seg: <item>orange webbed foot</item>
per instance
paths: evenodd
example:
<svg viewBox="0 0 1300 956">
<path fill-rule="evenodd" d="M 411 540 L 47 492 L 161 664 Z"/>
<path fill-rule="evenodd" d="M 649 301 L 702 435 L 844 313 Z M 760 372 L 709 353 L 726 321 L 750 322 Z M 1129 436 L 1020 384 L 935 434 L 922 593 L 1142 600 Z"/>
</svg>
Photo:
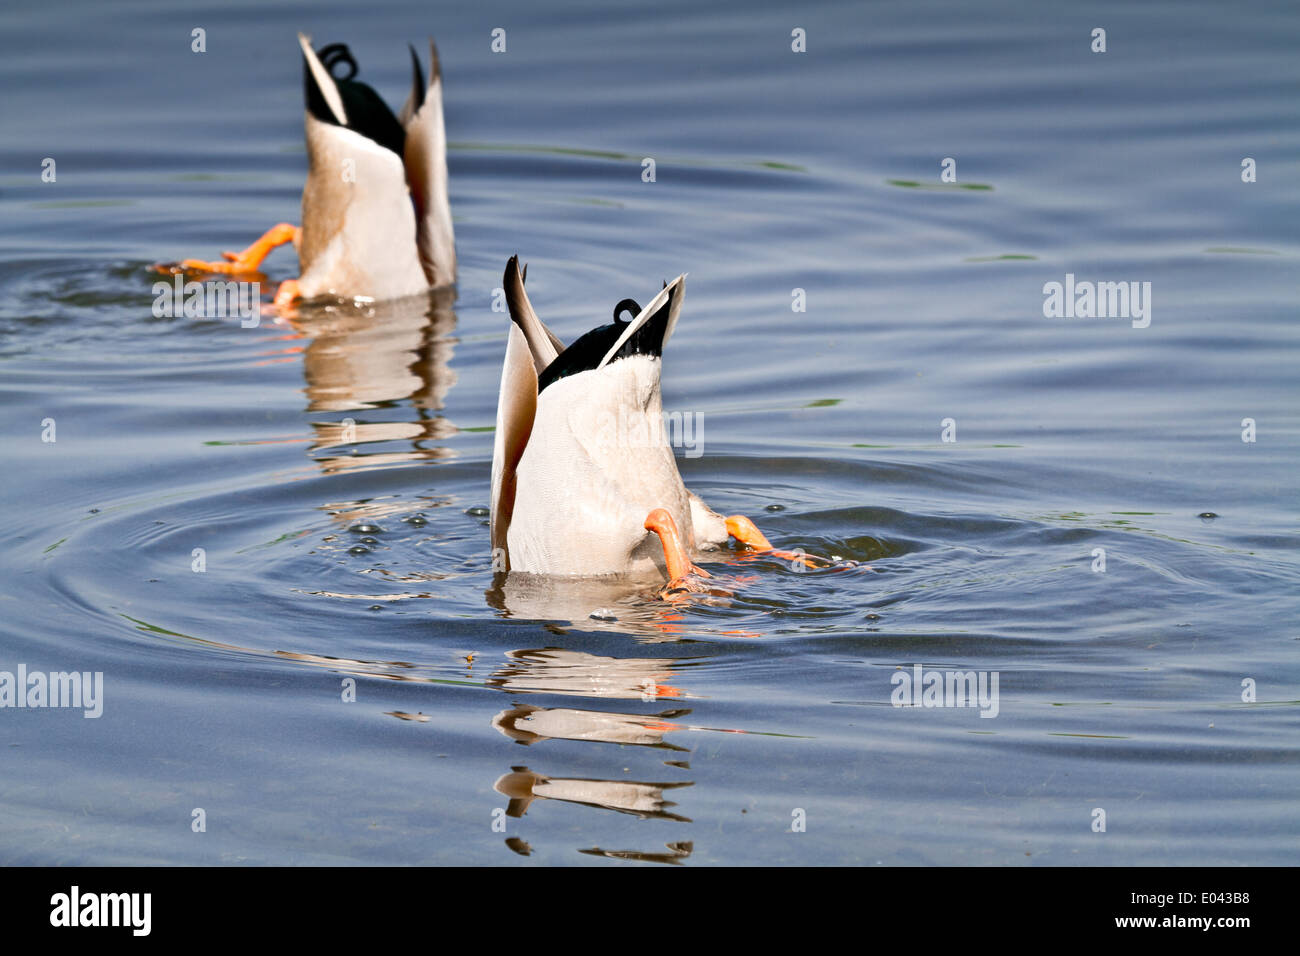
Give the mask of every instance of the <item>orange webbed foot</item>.
<svg viewBox="0 0 1300 956">
<path fill-rule="evenodd" d="M 290 279 L 280 283 L 272 303 L 277 309 L 286 309 L 301 297 L 300 285 L 297 279 Z"/>
<path fill-rule="evenodd" d="M 833 567 L 837 562 L 800 551 L 790 551 L 773 548 L 770 542 L 747 516 L 733 515 L 724 519 L 728 533 L 743 545 L 754 551 L 792 562 L 798 570 Z"/>
<path fill-rule="evenodd" d="M 241 252 L 222 252 L 223 261 L 210 261 L 195 259 L 186 259 L 176 263 L 155 264 L 153 270 L 167 274 L 184 273 L 198 273 L 232 275 L 256 274 L 262 262 L 273 249 L 281 245 L 292 242 L 296 244 L 300 241 L 300 229 L 289 223 L 280 223 L 270 229 Z"/>
<path fill-rule="evenodd" d="M 754 550 L 769 551 L 773 550 L 769 541 L 747 516 L 739 515 L 732 515 L 725 519 L 727 532 L 745 546 Z"/>
<path fill-rule="evenodd" d="M 646 518 L 644 527 L 658 535 L 664 550 L 669 579 L 668 584 L 658 592 L 660 597 L 665 600 L 679 599 L 687 593 L 702 593 L 711 589 L 703 580 L 712 576 L 691 562 L 683 544 L 676 521 L 666 509 L 656 507 Z"/>
</svg>

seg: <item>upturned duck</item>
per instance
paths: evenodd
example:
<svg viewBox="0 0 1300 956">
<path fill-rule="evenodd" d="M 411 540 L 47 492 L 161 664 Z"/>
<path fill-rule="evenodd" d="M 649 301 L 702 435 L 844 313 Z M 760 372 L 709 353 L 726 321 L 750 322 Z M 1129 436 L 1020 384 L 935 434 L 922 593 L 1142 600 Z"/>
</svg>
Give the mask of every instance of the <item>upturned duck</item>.
<svg viewBox="0 0 1300 956">
<path fill-rule="evenodd" d="M 496 568 L 504 571 L 548 575 L 658 575 L 669 580 L 662 593 L 705 590 L 699 579 L 709 575 L 691 561 L 701 551 L 714 550 L 731 536 L 752 550 L 771 551 L 771 545 L 748 517 L 719 515 L 685 487 L 660 424 L 663 416 L 660 382 L 662 352 L 677 323 L 683 302 L 684 274 L 667 283 L 643 310 L 630 298 L 616 305 L 613 322 L 582 335 L 567 347 L 540 321 L 524 290 L 526 274 L 513 256 L 506 265 L 503 286 L 511 321 L 500 389 L 492 472 L 490 533 Z"/>
<path fill-rule="evenodd" d="M 431 68 L 427 86 L 415 47 L 410 48 L 413 72 L 412 90 L 398 118 L 371 87 L 354 79 L 358 65 L 345 44 L 334 44 L 313 51 L 308 36 L 298 35 L 304 61 L 305 129 L 309 168 L 302 199 L 302 227 L 280 222 L 240 253 L 225 252 L 220 263 L 194 259 L 157 267 L 160 271 L 255 274 L 264 258 L 277 246 L 293 241 L 299 255 L 300 275 L 281 284 L 275 296 L 276 305 L 328 295 L 344 298 L 392 299 L 455 283 L 456 257 L 448 191 L 441 74 L 436 48 L 430 39 Z"/>
</svg>

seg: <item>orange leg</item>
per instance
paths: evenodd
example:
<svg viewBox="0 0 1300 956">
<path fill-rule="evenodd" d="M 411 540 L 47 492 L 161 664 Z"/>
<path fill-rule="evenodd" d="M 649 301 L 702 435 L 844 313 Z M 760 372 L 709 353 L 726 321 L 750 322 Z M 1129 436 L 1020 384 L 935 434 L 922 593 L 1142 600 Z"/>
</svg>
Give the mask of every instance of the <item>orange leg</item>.
<svg viewBox="0 0 1300 956">
<path fill-rule="evenodd" d="M 201 272 L 217 274 L 244 274 L 256 272 L 262 262 L 273 249 L 281 245 L 299 240 L 301 230 L 289 223 L 280 223 L 270 229 L 262 236 L 239 253 L 223 252 L 224 262 L 213 262 L 195 259 L 185 259 L 178 263 L 162 264 L 153 267 L 158 271 L 167 273 L 186 272 Z"/>
<path fill-rule="evenodd" d="M 273 300 L 273 305 L 282 310 L 301 297 L 299 282 L 295 279 L 288 279 L 280 284 Z"/>
<path fill-rule="evenodd" d="M 669 579 L 668 584 L 661 594 L 676 590 L 703 591 L 706 587 L 691 578 L 711 576 L 705 571 L 697 567 L 691 562 L 683 544 L 679 530 L 673 516 L 664 508 L 655 508 L 647 517 L 643 527 L 658 534 L 664 550 Z"/>
<path fill-rule="evenodd" d="M 726 528 L 729 534 L 747 547 L 756 550 L 771 551 L 773 546 L 749 518 L 742 515 L 734 515 L 726 518 Z"/>
<path fill-rule="evenodd" d="M 813 567 L 817 561 L 826 566 L 831 563 L 823 559 L 797 552 L 774 549 L 769 541 L 747 516 L 740 515 L 726 517 L 726 527 L 729 534 L 750 549 L 767 553 L 779 558 L 790 561 L 805 567 Z"/>
</svg>

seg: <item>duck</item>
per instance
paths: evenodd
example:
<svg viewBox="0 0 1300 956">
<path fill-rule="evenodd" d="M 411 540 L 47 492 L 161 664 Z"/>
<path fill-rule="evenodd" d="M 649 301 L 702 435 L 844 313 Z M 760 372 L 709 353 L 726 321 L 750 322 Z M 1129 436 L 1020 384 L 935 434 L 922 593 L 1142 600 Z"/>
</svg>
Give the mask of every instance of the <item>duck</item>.
<svg viewBox="0 0 1300 956">
<path fill-rule="evenodd" d="M 355 78 L 359 68 L 347 45 L 336 43 L 313 50 L 309 36 L 297 34 L 304 64 L 305 132 L 309 169 L 302 197 L 301 226 L 280 222 L 241 252 L 223 252 L 223 262 L 192 259 L 155 266 L 156 271 L 236 275 L 256 273 L 265 257 L 278 246 L 292 242 L 299 254 L 300 276 L 280 283 L 273 302 L 278 306 L 327 296 L 375 301 L 406 297 L 455 283 L 457 266 L 448 185 L 440 60 L 433 39 L 429 40 L 430 73 L 426 84 L 419 56 L 409 44 L 413 75 L 411 91 L 399 115 L 394 113 L 371 87 Z"/>
<path fill-rule="evenodd" d="M 491 477 L 490 533 L 495 570 L 512 574 L 576 577 L 587 576 L 654 577 L 667 581 L 659 595 L 708 590 L 707 574 L 694 560 L 735 538 L 745 549 L 779 554 L 748 516 L 719 514 L 686 488 L 662 428 L 661 368 L 663 351 L 678 322 L 683 303 L 685 274 L 667 283 L 643 309 L 631 298 L 614 307 L 614 321 L 589 331 L 566 347 L 539 318 L 525 293 L 526 270 L 514 255 L 506 264 L 503 285 L 510 322 L 500 387 Z"/>
</svg>

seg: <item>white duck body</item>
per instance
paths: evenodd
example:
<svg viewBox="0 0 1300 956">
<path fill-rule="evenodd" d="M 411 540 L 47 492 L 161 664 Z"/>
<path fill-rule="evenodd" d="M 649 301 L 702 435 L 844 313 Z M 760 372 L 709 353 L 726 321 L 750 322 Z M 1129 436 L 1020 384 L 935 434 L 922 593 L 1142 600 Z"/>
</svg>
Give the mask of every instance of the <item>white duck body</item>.
<svg viewBox="0 0 1300 956">
<path fill-rule="evenodd" d="M 424 88 L 419 61 L 412 49 L 414 84 L 399 121 L 370 88 L 347 77 L 335 78 L 330 70 L 340 62 L 356 67 L 345 47 L 326 47 L 321 53 L 332 51 L 328 66 L 300 33 L 308 100 L 305 127 L 309 169 L 302 200 L 299 294 L 306 299 L 329 295 L 347 298 L 391 299 L 415 294 L 456 281 L 456 260 L 447 182 L 440 68 L 432 42 L 430 83 Z"/>
<path fill-rule="evenodd" d="M 507 546 L 512 570 L 567 575 L 616 572 L 643 575 L 663 570 L 663 551 L 658 538 L 643 527 L 647 515 L 658 506 L 674 515 L 685 540 L 694 540 L 689 500 L 672 452 L 661 433 L 623 434 L 629 409 L 653 421 L 661 421 L 660 358 L 639 354 L 553 383 L 539 395 L 533 433 L 517 468 L 518 491 Z"/>
<path fill-rule="evenodd" d="M 322 123 L 309 115 L 306 119 L 309 171 L 303 194 L 303 232 L 299 254 L 303 269 L 299 280 L 300 293 L 305 300 L 326 295 L 388 299 L 418 294 L 430 287 L 420 263 L 415 242 L 392 241 L 395 236 L 413 236 L 417 233 L 414 209 L 405 191 L 402 163 L 393 152 L 352 131 Z M 354 165 L 356 181 L 339 188 L 345 161 Z"/>
<path fill-rule="evenodd" d="M 544 380 L 539 394 L 539 375 L 555 365 L 581 366 L 537 318 L 523 291 L 523 281 L 512 258 L 505 277 L 512 322 L 502 383 L 493 468 L 492 547 L 504 550 L 510 571 L 530 574 L 663 576 L 667 570 L 660 538 L 645 528 L 646 516 L 658 507 L 670 512 L 686 542 L 697 550 L 715 547 L 728 537 L 725 521 L 685 488 L 664 433 L 660 384 L 661 352 L 680 314 L 684 276 L 667 285 L 622 331 L 603 357 L 591 352 L 584 368 Z M 618 334 L 620 329 L 607 325 L 574 343 L 574 351 L 598 333 Z M 642 351 L 616 355 L 627 343 L 640 333 Z"/>
</svg>

